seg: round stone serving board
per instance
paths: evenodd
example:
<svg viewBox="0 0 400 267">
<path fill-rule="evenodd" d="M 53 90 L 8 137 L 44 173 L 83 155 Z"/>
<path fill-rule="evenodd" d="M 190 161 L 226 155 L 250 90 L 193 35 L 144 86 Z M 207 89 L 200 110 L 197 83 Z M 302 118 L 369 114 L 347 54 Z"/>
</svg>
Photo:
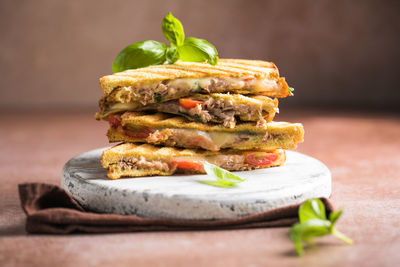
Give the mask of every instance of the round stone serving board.
<svg viewBox="0 0 400 267">
<path fill-rule="evenodd" d="M 86 208 L 97 212 L 123 214 L 133 214 L 144 217 L 186 219 L 212 219 L 233 218 L 300 203 L 307 199 L 317 197 L 329 197 L 331 193 L 331 174 L 327 167 L 319 161 L 313 158 L 297 152 L 287 151 L 287 161 L 283 166 L 235 173 L 246 180 L 234 188 L 221 188 L 199 183 L 198 180 L 214 180 L 206 175 L 183 175 L 134 178 L 124 178 L 116 180 L 111 180 L 107 178 L 105 169 L 101 168 L 100 161 L 101 153 L 106 147 L 84 153 L 73 158 L 65 164 L 62 174 L 62 186 L 68 191 Z"/>
</svg>

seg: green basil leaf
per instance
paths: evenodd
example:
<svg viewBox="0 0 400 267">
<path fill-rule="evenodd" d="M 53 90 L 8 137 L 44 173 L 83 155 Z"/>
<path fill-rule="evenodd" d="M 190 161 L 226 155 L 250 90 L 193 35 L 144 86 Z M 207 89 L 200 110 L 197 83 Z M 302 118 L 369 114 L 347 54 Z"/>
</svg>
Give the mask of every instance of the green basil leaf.
<svg viewBox="0 0 400 267">
<path fill-rule="evenodd" d="M 140 68 L 152 65 L 158 65 L 163 64 L 166 60 L 166 50 L 168 46 L 162 43 L 155 41 L 147 40 L 133 44 L 126 47 L 119 53 L 115 59 L 113 64 L 112 69 L 114 73 L 123 71 L 129 69 L 133 69 Z"/>
<path fill-rule="evenodd" d="M 184 30 L 182 25 L 180 21 L 176 18 L 169 12 L 164 18 L 162 22 L 162 31 L 165 37 L 168 41 L 170 41 L 173 46 L 179 46 L 183 45 L 185 37 Z"/>
<path fill-rule="evenodd" d="M 323 203 L 320 199 L 309 199 L 302 204 L 299 209 L 299 217 L 300 223 L 306 222 L 307 221 L 311 219 L 319 219 L 326 220 L 326 218 L 325 207 Z"/>
<path fill-rule="evenodd" d="M 215 178 L 219 181 L 223 183 L 225 182 L 228 183 L 237 183 L 246 180 L 232 173 L 213 164 L 206 162 L 204 162 L 204 169 L 208 175 Z"/>
<path fill-rule="evenodd" d="M 217 187 L 230 188 L 237 186 L 235 185 L 237 184 L 233 183 L 230 185 L 222 183 L 221 183 L 218 181 L 201 180 L 199 181 L 198 182 L 209 185 Z"/>
<path fill-rule="evenodd" d="M 330 221 L 326 220 L 316 219 L 312 219 L 302 223 L 298 223 L 293 226 L 290 231 L 289 235 L 292 241 L 296 243 L 303 242 L 310 242 L 315 237 L 323 236 L 331 233 L 331 225 Z"/>
<path fill-rule="evenodd" d="M 300 207 L 298 212 L 299 216 L 300 223 L 293 225 L 289 233 L 290 239 L 294 242 L 295 248 L 297 252 L 300 256 L 304 253 L 302 245 L 303 242 L 311 242 L 313 238 L 326 235 L 331 234 L 348 244 L 352 244 L 353 242 L 350 238 L 345 235 L 337 230 L 334 226 L 335 222 L 338 220 L 342 213 L 342 210 L 331 212 L 329 216 L 329 220 L 326 219 L 325 208 L 323 202 L 319 199 L 309 199 L 303 203 Z"/>
<path fill-rule="evenodd" d="M 222 178 L 216 178 L 218 183 L 219 183 L 229 186 L 234 186 L 238 183 L 236 181 L 232 181 L 226 180 Z"/>
<path fill-rule="evenodd" d="M 216 65 L 218 61 L 218 53 L 216 49 L 213 45 L 206 41 L 207 40 L 191 37 L 185 39 L 183 46 L 178 47 L 179 55 L 180 60 L 184 61 L 195 62 L 203 62 L 207 61 L 210 65 Z"/>
<path fill-rule="evenodd" d="M 329 220 L 331 221 L 332 225 L 335 224 L 335 223 L 339 218 L 341 215 L 343 211 L 341 210 L 337 210 L 339 211 L 332 212 L 330 213 Z"/>
<path fill-rule="evenodd" d="M 172 47 L 168 47 L 166 51 L 166 58 L 169 64 L 172 64 L 176 62 L 179 58 L 179 54 L 177 48 L 174 46 L 170 46 Z"/>
</svg>

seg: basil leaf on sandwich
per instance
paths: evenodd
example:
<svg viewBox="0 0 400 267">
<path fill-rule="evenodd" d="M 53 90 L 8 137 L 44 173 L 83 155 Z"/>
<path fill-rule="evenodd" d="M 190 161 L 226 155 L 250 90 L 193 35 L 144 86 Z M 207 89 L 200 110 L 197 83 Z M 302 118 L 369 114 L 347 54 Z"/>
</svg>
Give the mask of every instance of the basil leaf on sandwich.
<svg viewBox="0 0 400 267">
<path fill-rule="evenodd" d="M 244 181 L 246 180 L 228 171 L 213 164 L 209 163 L 206 160 L 203 165 L 206 173 L 213 178 L 217 179 L 215 180 L 204 180 L 198 181 L 201 183 L 213 186 L 230 188 L 234 187 L 239 183 Z"/>
<path fill-rule="evenodd" d="M 179 58 L 179 54 L 177 48 L 174 46 L 170 46 L 172 47 L 168 47 L 166 51 L 166 58 L 168 63 L 171 64 L 175 63 Z"/>
<path fill-rule="evenodd" d="M 169 12 L 164 18 L 162 22 L 162 30 L 163 34 L 167 40 L 171 42 L 172 46 L 179 46 L 183 45 L 185 38 L 183 27 L 180 21 L 176 18 Z"/>
<path fill-rule="evenodd" d="M 163 64 L 166 60 L 166 51 L 168 47 L 166 44 L 151 40 L 148 40 L 140 42 L 128 46 L 121 51 L 117 56 L 113 62 L 112 69 L 114 73 L 122 71 L 128 69 L 134 69 L 148 66 L 152 65 L 156 65 Z"/>
<path fill-rule="evenodd" d="M 118 54 L 113 63 L 112 69 L 114 73 L 123 71 L 129 69 L 133 69 L 145 67 L 153 65 L 159 65 L 168 63 L 172 64 L 179 60 L 190 62 L 206 62 L 212 65 L 218 64 L 218 53 L 215 47 L 210 43 L 203 39 L 189 37 L 185 39 L 185 35 L 183 27 L 180 21 L 169 12 L 164 18 L 162 22 L 162 31 L 164 36 L 171 44 L 171 46 L 152 40 L 147 40 L 130 45 L 125 48 Z"/>
<path fill-rule="evenodd" d="M 179 58 L 183 61 L 194 62 L 203 62 L 207 61 L 210 65 L 216 65 L 218 61 L 218 53 L 215 47 L 210 43 L 203 39 L 196 38 L 192 37 L 187 37 L 184 42 L 184 46 L 178 47 L 179 54 Z"/>
</svg>

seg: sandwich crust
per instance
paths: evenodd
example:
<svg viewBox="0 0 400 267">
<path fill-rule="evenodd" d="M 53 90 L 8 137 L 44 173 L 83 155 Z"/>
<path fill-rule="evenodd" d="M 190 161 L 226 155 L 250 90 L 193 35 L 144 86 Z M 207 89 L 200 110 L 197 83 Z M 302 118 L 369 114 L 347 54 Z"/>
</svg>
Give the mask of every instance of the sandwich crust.
<svg viewBox="0 0 400 267">
<path fill-rule="evenodd" d="M 218 124 L 206 124 L 190 121 L 183 117 L 170 115 L 163 113 L 147 114 L 143 112 L 125 112 L 121 117 L 121 121 L 122 125 L 132 125 L 153 127 L 174 128 L 182 128 L 193 129 L 203 131 L 211 131 L 232 132 L 249 131 L 258 133 L 273 132 L 288 133 L 292 132 L 297 136 L 296 141 L 302 141 L 304 132 L 303 125 L 300 123 L 280 122 L 272 121 L 266 125 L 266 129 L 258 127 L 257 128 L 255 122 L 244 122 L 237 124 L 235 128 L 228 128 Z"/>
<path fill-rule="evenodd" d="M 272 121 L 276 113 L 279 112 L 277 98 L 273 99 L 263 95 L 253 96 L 248 96 L 237 94 L 227 94 L 215 93 L 210 95 L 200 94 L 196 94 L 181 100 L 186 100 L 195 103 L 188 107 L 182 106 L 178 99 L 160 103 L 144 105 L 138 102 L 130 103 L 124 103 L 122 99 L 115 99 L 111 104 L 100 100 L 100 106 L 101 112 L 96 114 L 96 119 L 104 119 L 110 114 L 128 111 L 156 111 L 174 114 L 184 116 L 190 120 L 199 121 L 203 123 L 211 122 L 222 123 L 227 127 L 234 128 L 237 118 L 243 121 L 257 121 L 259 126 L 263 127 L 266 122 Z"/>
<path fill-rule="evenodd" d="M 121 121 L 119 124 L 111 124 L 107 134 L 109 142 L 134 142 L 168 146 L 173 147 L 200 148 L 212 151 L 217 151 L 230 148 L 240 150 L 260 149 L 267 150 L 271 150 L 280 148 L 285 149 L 295 149 L 298 143 L 303 141 L 304 130 L 302 125 L 298 123 L 278 122 L 273 122 L 267 123 L 264 129 L 257 127 L 255 123 L 243 123 L 237 124 L 235 128 L 226 128 L 221 125 L 209 124 L 188 121 L 184 117 L 176 116 L 172 117 L 162 113 L 148 114 L 137 112 L 127 112 L 115 120 Z"/>
<path fill-rule="evenodd" d="M 231 78 L 252 77 L 258 79 L 267 79 L 275 82 L 274 89 L 264 92 L 266 95 L 274 97 L 285 97 L 289 95 L 288 86 L 284 78 L 280 78 L 278 70 L 274 63 L 258 60 L 226 59 L 220 59 L 217 65 L 213 66 L 207 63 L 184 62 L 178 61 L 173 64 L 169 64 L 150 66 L 143 68 L 128 70 L 110 75 L 100 78 L 100 85 L 103 91 L 104 95 L 108 96 L 114 89 L 158 82 L 167 80 L 201 78 L 205 78 L 209 77 L 218 78 L 230 77 Z M 244 89 L 235 92 L 240 93 L 254 93 L 254 90 L 248 90 Z M 264 94 L 261 90 L 259 93 Z"/>
<path fill-rule="evenodd" d="M 111 179 L 117 179 L 123 177 L 135 177 L 157 175 L 171 175 L 177 172 L 192 173 L 205 173 L 203 167 L 203 161 L 208 161 L 229 171 L 246 170 L 279 166 L 285 162 L 286 158 L 284 150 L 265 151 L 261 150 L 253 151 L 248 151 L 226 150 L 222 152 L 217 152 L 198 150 L 182 149 L 163 147 L 158 147 L 146 144 L 141 145 L 130 143 L 126 143 L 115 146 L 104 151 L 101 158 L 102 167 L 108 170 L 108 177 Z M 247 160 L 248 157 L 261 154 L 271 159 L 269 162 L 265 162 L 261 165 L 252 163 Z M 187 166 L 193 166 L 188 169 Z"/>
</svg>

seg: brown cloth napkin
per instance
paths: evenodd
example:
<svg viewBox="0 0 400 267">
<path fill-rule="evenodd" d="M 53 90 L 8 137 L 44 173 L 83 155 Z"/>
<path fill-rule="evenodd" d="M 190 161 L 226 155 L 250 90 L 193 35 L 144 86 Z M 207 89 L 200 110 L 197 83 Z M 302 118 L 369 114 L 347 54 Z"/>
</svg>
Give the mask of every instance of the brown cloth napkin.
<svg viewBox="0 0 400 267">
<path fill-rule="evenodd" d="M 99 233 L 149 231 L 203 230 L 218 229 L 231 229 L 248 228 L 289 226 L 298 221 L 298 209 L 299 205 L 293 205 L 268 211 L 232 219 L 200 220 L 188 220 L 156 218 L 145 218 L 133 215 L 102 214 L 91 212 L 86 210 L 67 192 L 59 186 L 40 183 L 19 184 L 19 193 L 22 207 L 27 216 L 26 231 L 30 233 L 67 234 L 74 232 Z M 321 198 L 325 205 L 328 214 L 334 209 L 327 198 Z"/>
</svg>

